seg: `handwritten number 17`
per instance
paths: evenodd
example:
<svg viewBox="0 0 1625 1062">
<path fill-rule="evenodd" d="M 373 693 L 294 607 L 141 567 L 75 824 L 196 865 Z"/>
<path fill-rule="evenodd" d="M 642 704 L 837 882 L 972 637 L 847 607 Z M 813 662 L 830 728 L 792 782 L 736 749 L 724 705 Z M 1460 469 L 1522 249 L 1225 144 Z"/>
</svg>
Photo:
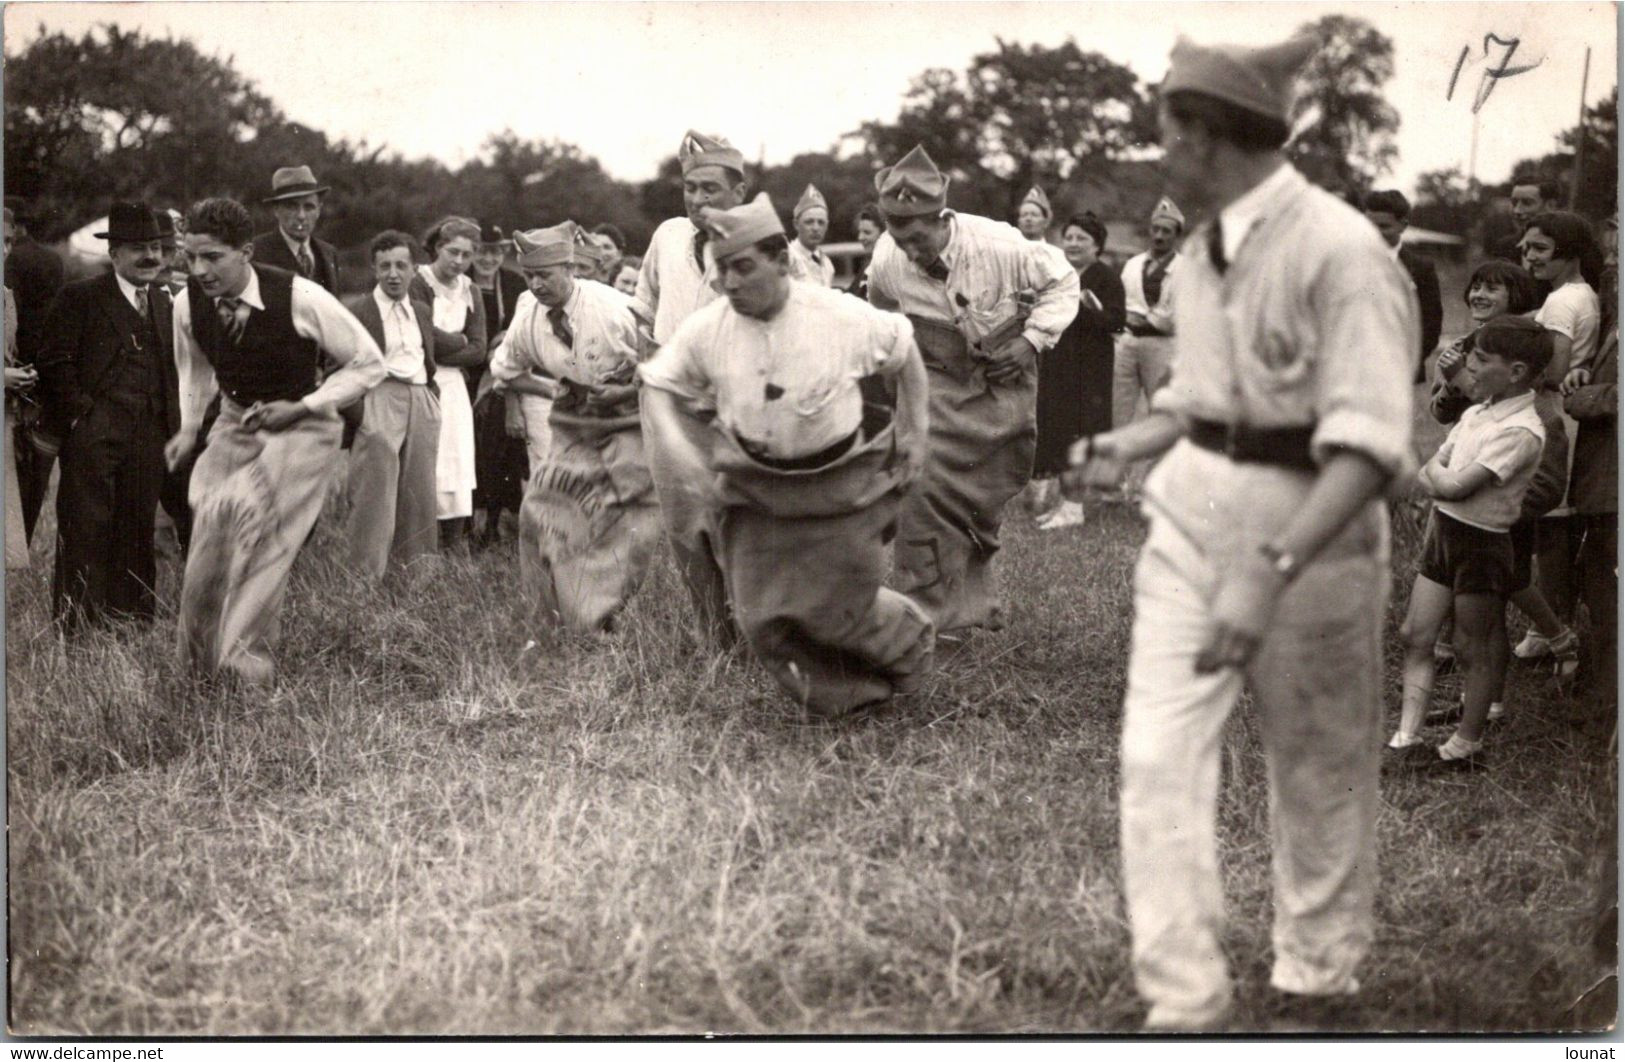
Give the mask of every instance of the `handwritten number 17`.
<svg viewBox="0 0 1625 1062">
<path fill-rule="evenodd" d="M 1483 43 L 1484 58 L 1489 58 L 1492 42 L 1506 49 L 1500 58 L 1500 65 L 1485 70 L 1473 102 L 1472 111 L 1476 114 L 1487 100 L 1499 80 L 1529 71 L 1540 65 L 1541 60 L 1523 66 L 1511 67 L 1511 60 L 1520 43 L 1518 38 L 1505 40 L 1491 33 L 1485 36 Z M 1470 59 L 1470 46 L 1464 45 L 1455 65 L 1447 92 L 1447 100 L 1451 99 L 1463 68 Z"/>
</svg>

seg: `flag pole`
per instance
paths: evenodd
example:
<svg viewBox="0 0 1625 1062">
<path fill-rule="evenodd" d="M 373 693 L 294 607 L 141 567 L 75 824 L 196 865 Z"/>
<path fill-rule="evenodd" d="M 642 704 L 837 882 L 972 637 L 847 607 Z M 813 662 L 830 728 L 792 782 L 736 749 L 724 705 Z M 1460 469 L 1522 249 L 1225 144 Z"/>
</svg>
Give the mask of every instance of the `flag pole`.
<svg viewBox="0 0 1625 1062">
<path fill-rule="evenodd" d="M 1572 178 L 1568 205 L 1570 210 L 1575 210 L 1579 197 L 1585 148 L 1586 131 L 1585 127 L 1586 113 L 1586 96 L 1591 48 L 1587 45 L 1582 76 L 1582 90 L 1580 100 L 1580 109 L 1575 162 Z"/>
</svg>

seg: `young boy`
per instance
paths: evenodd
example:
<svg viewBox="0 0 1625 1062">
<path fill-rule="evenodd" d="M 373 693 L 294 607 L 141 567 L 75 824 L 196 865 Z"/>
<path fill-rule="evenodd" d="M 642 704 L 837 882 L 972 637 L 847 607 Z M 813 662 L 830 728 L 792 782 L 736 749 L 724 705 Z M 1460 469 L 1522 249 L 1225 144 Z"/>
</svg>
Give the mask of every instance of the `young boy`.
<svg viewBox="0 0 1625 1062">
<path fill-rule="evenodd" d="M 1534 388 L 1552 355 L 1552 341 L 1546 329 L 1524 318 L 1505 315 L 1491 319 L 1477 333 L 1459 385 L 1477 403 L 1463 414 L 1439 450 L 1417 475 L 1421 487 L 1437 501 L 1427 531 L 1402 636 L 1406 644 L 1400 724 L 1388 747 L 1403 751 L 1399 763 L 1417 769 L 1465 769 L 1480 766 L 1483 732 L 1492 698 L 1503 682 L 1508 655 L 1504 610 L 1514 582 L 1513 548 L 1509 530 L 1519 515 L 1524 495 L 1538 468 L 1546 433 L 1534 406 Z M 1431 699 L 1434 674 L 1433 646 L 1441 622 L 1454 608 L 1457 656 L 1466 676 L 1463 715 L 1456 732 L 1436 750 L 1422 743 L 1417 734 Z"/>
</svg>

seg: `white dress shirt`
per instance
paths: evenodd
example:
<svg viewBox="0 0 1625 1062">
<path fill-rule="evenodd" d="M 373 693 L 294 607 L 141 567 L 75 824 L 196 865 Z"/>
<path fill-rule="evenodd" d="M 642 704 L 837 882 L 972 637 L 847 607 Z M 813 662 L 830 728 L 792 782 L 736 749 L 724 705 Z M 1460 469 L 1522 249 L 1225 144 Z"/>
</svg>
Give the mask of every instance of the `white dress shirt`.
<svg viewBox="0 0 1625 1062">
<path fill-rule="evenodd" d="M 383 355 L 386 371 L 390 377 L 414 384 L 427 383 L 426 359 L 421 330 L 417 318 L 408 298 L 393 300 L 380 287 L 374 286 L 373 297 L 381 315 L 385 340 Z"/>
<path fill-rule="evenodd" d="M 665 343 L 684 319 L 702 306 L 717 298 L 715 265 L 709 240 L 704 247 L 705 265 L 703 269 L 695 259 L 693 245 L 697 229 L 687 217 L 676 217 L 663 222 L 653 234 L 639 274 L 635 298 L 646 310 L 653 323 L 653 332 L 656 343 Z"/>
<path fill-rule="evenodd" d="M 899 249 L 889 233 L 879 236 L 868 271 L 870 299 L 876 306 L 955 325 L 969 341 L 977 342 L 1015 314 L 1017 292 L 1030 291 L 1037 295 L 1021 333 L 1038 352 L 1052 348 L 1076 315 L 1080 297 L 1078 276 L 1059 247 L 1029 240 L 1012 226 L 979 216 L 950 213 L 950 236 L 941 257 L 949 270 L 946 282 L 933 280 Z"/>
<path fill-rule="evenodd" d="M 121 292 L 129 303 L 137 312 L 141 312 L 142 308 L 138 301 L 138 290 L 146 290 L 145 285 L 139 288 L 115 272 L 114 276 Z"/>
<path fill-rule="evenodd" d="M 835 267 L 833 261 L 822 251 L 806 247 L 799 239 L 790 240 L 789 249 L 793 265 L 799 274 L 799 279 L 829 287 L 834 285 Z"/>
<path fill-rule="evenodd" d="M 508 331 L 491 360 L 490 369 L 496 379 L 508 382 L 532 371 L 590 387 L 628 381 L 627 370 L 638 362 L 638 325 L 631 296 L 596 281 L 576 279 L 573 292 L 563 305 L 565 319 L 573 338 L 569 347 L 555 335 L 547 308 L 529 290 L 518 299 Z"/>
<path fill-rule="evenodd" d="M 291 307 L 294 329 L 300 336 L 315 341 L 320 349 L 339 366 L 316 390 L 301 400 L 314 413 L 328 413 L 351 402 L 382 381 L 385 375 L 382 352 L 365 327 L 332 295 L 313 281 L 296 275 L 292 279 Z M 176 296 L 173 317 L 174 351 L 180 386 L 182 431 L 197 432 L 208 405 L 218 390 L 214 369 L 193 334 L 189 287 Z M 258 275 L 251 265 L 248 283 L 238 297 L 254 311 L 265 312 Z M 216 312 L 211 305 L 204 312 Z"/>
</svg>

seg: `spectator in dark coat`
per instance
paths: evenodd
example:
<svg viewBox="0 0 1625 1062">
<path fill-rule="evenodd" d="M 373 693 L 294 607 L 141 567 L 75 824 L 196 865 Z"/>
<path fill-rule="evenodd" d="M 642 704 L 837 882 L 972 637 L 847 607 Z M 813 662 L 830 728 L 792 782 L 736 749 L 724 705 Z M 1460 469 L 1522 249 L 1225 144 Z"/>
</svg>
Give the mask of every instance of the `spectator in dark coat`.
<svg viewBox="0 0 1625 1062">
<path fill-rule="evenodd" d="M 4 203 L 13 213 L 13 244 L 4 261 L 5 280 L 15 299 L 17 316 L 16 359 L 18 366 L 34 366 L 41 351 L 46 316 L 66 282 L 62 258 L 29 235 L 29 223 L 34 218 L 30 203 L 19 197 L 7 196 Z M 14 440 L 21 507 L 27 537 L 31 541 L 56 456 L 36 449 L 29 442 L 43 408 L 29 396 L 18 401 Z"/>
</svg>

